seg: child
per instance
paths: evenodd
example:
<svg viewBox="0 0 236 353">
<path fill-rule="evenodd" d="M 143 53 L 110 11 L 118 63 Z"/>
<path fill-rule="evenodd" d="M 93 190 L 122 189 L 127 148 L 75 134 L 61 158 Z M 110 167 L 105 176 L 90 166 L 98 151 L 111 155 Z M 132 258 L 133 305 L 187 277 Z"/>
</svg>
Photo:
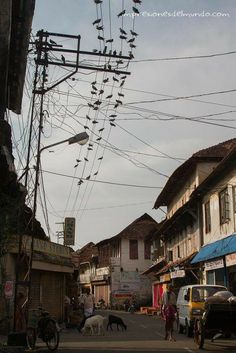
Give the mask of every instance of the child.
<svg viewBox="0 0 236 353">
<path fill-rule="evenodd" d="M 173 335 L 173 327 L 176 317 L 176 309 L 174 305 L 169 304 L 164 306 L 164 312 L 163 310 L 165 321 L 165 340 L 167 340 L 169 338 L 170 341 L 176 341 Z"/>
</svg>

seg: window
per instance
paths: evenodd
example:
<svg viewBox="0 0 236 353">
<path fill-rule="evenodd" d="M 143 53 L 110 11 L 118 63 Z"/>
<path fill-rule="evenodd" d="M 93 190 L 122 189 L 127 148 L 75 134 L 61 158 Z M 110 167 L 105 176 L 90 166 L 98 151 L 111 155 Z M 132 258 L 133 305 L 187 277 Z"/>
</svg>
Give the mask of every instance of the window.
<svg viewBox="0 0 236 353">
<path fill-rule="evenodd" d="M 232 190 L 233 192 L 233 208 L 235 214 L 236 212 L 236 186 L 233 186 Z"/>
<path fill-rule="evenodd" d="M 180 246 L 178 244 L 177 249 L 177 257 L 180 258 L 181 257 L 180 252 Z"/>
<path fill-rule="evenodd" d="M 173 251 L 172 250 L 168 250 L 167 255 L 167 260 L 168 262 L 172 262 L 173 260 Z"/>
<path fill-rule="evenodd" d="M 210 201 L 207 201 L 204 206 L 205 210 L 205 232 L 208 233 L 211 231 L 211 220 L 210 205 Z"/>
<path fill-rule="evenodd" d="M 151 245 L 150 241 L 144 241 L 144 259 L 150 259 L 151 257 Z"/>
<path fill-rule="evenodd" d="M 226 223 L 230 219 L 229 214 L 229 195 L 227 189 L 227 188 L 223 190 L 219 193 L 220 212 L 220 224 L 222 224 Z"/>
<path fill-rule="evenodd" d="M 129 245 L 130 255 L 130 259 L 138 259 L 138 240 L 129 240 Z"/>
</svg>

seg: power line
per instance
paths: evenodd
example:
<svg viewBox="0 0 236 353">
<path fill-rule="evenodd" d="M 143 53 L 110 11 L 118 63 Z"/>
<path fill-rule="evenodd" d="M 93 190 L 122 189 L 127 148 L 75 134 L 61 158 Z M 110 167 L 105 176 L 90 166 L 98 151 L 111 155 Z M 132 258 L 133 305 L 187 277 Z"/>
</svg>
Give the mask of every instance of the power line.
<svg viewBox="0 0 236 353">
<path fill-rule="evenodd" d="M 203 55 L 190 56 L 176 57 L 158 58 L 148 59 L 138 60 L 134 60 L 132 61 L 133 63 L 146 62 L 165 61 L 179 60 L 194 59 L 210 58 L 213 57 L 224 56 L 229 55 L 236 54 L 236 51 L 230 51 L 228 52 L 218 53 Z"/>
<path fill-rule="evenodd" d="M 138 104 L 143 103 L 164 102 L 162 101 L 172 101 L 186 99 L 198 97 L 202 97 L 212 95 L 222 94 L 236 92 L 236 89 L 232 89 L 230 90 L 226 90 L 214 92 L 205 93 L 201 94 L 187 96 L 183 96 L 171 98 L 160 99 L 154 100 L 150 100 L 140 101 L 125 103 L 124 105 Z"/>
<path fill-rule="evenodd" d="M 46 170 L 41 170 L 42 172 L 50 174 L 59 176 L 64 177 L 80 180 L 99 183 L 112 185 L 129 187 L 140 188 L 157 189 L 161 189 L 164 187 L 160 186 L 152 186 L 142 185 L 132 184 L 120 183 L 105 181 L 95 179 L 91 179 L 87 180 L 86 178 L 82 178 L 69 175 L 58 173 Z"/>
</svg>

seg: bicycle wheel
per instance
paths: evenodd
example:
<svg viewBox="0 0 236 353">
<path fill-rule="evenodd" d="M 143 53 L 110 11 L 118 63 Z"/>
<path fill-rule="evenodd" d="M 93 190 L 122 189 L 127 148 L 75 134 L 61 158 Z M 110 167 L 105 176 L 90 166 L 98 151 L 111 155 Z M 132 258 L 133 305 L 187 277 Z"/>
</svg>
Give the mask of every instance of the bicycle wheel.
<svg viewBox="0 0 236 353">
<path fill-rule="evenodd" d="M 44 329 L 44 341 L 45 341 L 47 346 L 50 351 L 53 351 L 57 349 L 59 344 L 59 331 L 58 333 L 56 322 L 53 320 L 51 319 L 47 321 L 47 322 Z"/>
<path fill-rule="evenodd" d="M 35 348 L 36 340 L 36 330 L 33 328 L 27 328 L 26 335 L 26 340 L 27 346 L 29 349 L 33 349 Z"/>
<path fill-rule="evenodd" d="M 199 349 L 202 349 L 204 345 L 205 335 L 205 331 L 204 326 L 202 320 L 197 320 L 195 321 L 194 330 L 194 340 Z"/>
</svg>

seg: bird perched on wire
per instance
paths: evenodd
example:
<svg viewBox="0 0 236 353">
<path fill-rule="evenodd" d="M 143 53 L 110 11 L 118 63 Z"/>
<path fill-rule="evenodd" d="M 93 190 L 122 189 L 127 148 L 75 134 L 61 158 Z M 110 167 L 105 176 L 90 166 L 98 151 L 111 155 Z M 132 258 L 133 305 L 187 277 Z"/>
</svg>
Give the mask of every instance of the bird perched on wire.
<svg viewBox="0 0 236 353">
<path fill-rule="evenodd" d="M 138 36 L 138 34 L 132 30 L 130 30 L 130 33 L 134 36 Z"/>
<path fill-rule="evenodd" d="M 97 124 L 99 122 L 95 120 L 94 121 L 93 119 L 92 124 Z"/>
<path fill-rule="evenodd" d="M 93 49 L 93 53 L 96 53 L 98 50 L 97 49 Z"/>
<path fill-rule="evenodd" d="M 108 99 L 112 98 L 113 95 L 111 94 L 107 96 L 106 95 L 106 99 Z"/>
<path fill-rule="evenodd" d="M 102 157 L 99 157 L 98 160 L 102 160 L 103 159 L 103 155 Z"/>
<path fill-rule="evenodd" d="M 117 115 L 116 114 L 112 114 L 108 117 L 117 117 Z"/>
<path fill-rule="evenodd" d="M 94 85 L 98 82 L 96 81 L 94 81 L 90 84 Z"/>
<path fill-rule="evenodd" d="M 88 126 L 84 126 L 85 131 L 86 129 L 90 129 L 89 128 Z"/>
<path fill-rule="evenodd" d="M 136 4 L 141 4 L 143 2 L 140 0 L 134 0 L 132 1 Z"/>
<path fill-rule="evenodd" d="M 122 101 L 118 100 L 115 101 L 119 104 L 123 104 Z"/>
<path fill-rule="evenodd" d="M 92 96 L 93 95 L 96 95 L 97 93 L 98 92 L 91 91 Z"/>
<path fill-rule="evenodd" d="M 102 128 L 97 131 L 101 132 L 105 129 L 103 128 Z"/>
<path fill-rule="evenodd" d="M 114 123 L 110 122 L 110 125 L 114 127 L 116 126 Z"/>
<path fill-rule="evenodd" d="M 126 12 L 126 10 L 124 10 L 118 14 L 117 17 L 119 17 L 123 16 Z"/>
<path fill-rule="evenodd" d="M 101 19 L 98 19 L 96 20 L 92 23 L 93 25 L 98 24 L 101 22 Z"/>
<path fill-rule="evenodd" d="M 96 37 L 100 40 L 103 40 L 104 42 L 104 37 L 100 36 Z"/>
<path fill-rule="evenodd" d="M 101 89 L 99 92 L 99 95 L 104 93 L 104 90 Z"/>
<path fill-rule="evenodd" d="M 124 80 L 128 77 L 126 76 L 122 76 L 121 79 Z"/>
<path fill-rule="evenodd" d="M 92 120 L 91 119 L 87 114 L 86 117 L 88 120 Z"/>
<path fill-rule="evenodd" d="M 87 163 L 88 161 L 88 160 L 85 156 L 84 159 Z"/>
<path fill-rule="evenodd" d="M 105 43 L 111 43 L 115 40 L 111 39 L 109 39 L 105 41 L 107 42 Z"/>
<path fill-rule="evenodd" d="M 135 7 L 132 7 L 132 8 L 134 12 L 134 13 L 139 14 L 140 14 L 139 10 Z"/>
<path fill-rule="evenodd" d="M 95 4 L 101 4 L 102 2 L 102 0 L 94 0 Z"/>
<path fill-rule="evenodd" d="M 92 84 L 92 89 L 95 91 L 97 91 L 97 88 L 93 85 Z"/>
<path fill-rule="evenodd" d="M 120 85 L 121 88 L 124 84 L 126 82 L 124 81 L 126 80 L 123 80 Z"/>
<path fill-rule="evenodd" d="M 122 39 L 126 40 L 128 38 L 126 36 L 120 35 L 119 38 Z"/>
<path fill-rule="evenodd" d="M 103 138 L 101 137 L 100 137 L 95 140 L 99 141 Z"/>
<path fill-rule="evenodd" d="M 105 54 L 107 50 L 107 46 L 105 46 L 103 50 L 103 54 Z"/>
<path fill-rule="evenodd" d="M 129 52 L 129 58 L 132 59 L 134 58 L 133 54 L 131 53 L 133 52 Z"/>
<path fill-rule="evenodd" d="M 63 63 L 64 65 L 66 61 L 64 56 L 62 55 L 61 54 L 61 59 Z"/>
<path fill-rule="evenodd" d="M 90 175 L 86 177 L 86 180 L 89 180 L 91 176 Z"/>
<path fill-rule="evenodd" d="M 88 102 L 88 106 L 91 108 L 93 108 L 93 104 L 89 103 Z"/>
<path fill-rule="evenodd" d="M 55 45 L 57 45 L 57 43 L 51 39 L 49 39 L 50 44 Z"/>
<path fill-rule="evenodd" d="M 114 109 L 116 109 L 119 105 L 117 102 L 114 106 Z"/>
<path fill-rule="evenodd" d="M 102 26 L 96 26 L 96 29 L 99 30 L 103 30 L 105 28 Z"/>
<path fill-rule="evenodd" d="M 99 105 L 103 102 L 100 101 L 98 100 L 93 104 Z"/>
<path fill-rule="evenodd" d="M 113 52 L 114 57 L 115 56 L 116 56 L 117 53 L 115 49 Z"/>
<path fill-rule="evenodd" d="M 116 78 L 114 77 L 113 77 L 113 81 L 118 82 L 120 81 Z"/>
<path fill-rule="evenodd" d="M 118 93 L 118 96 L 123 97 L 124 97 L 124 94 L 120 93 Z"/>
<path fill-rule="evenodd" d="M 109 78 L 107 78 L 103 80 L 103 83 L 107 83 L 109 80 Z"/>
<path fill-rule="evenodd" d="M 130 44 L 129 46 L 132 48 L 136 48 L 136 45 L 135 45 L 131 43 Z"/>
<path fill-rule="evenodd" d="M 80 159 L 76 159 L 76 162 L 79 163 L 82 161 Z"/>
<path fill-rule="evenodd" d="M 127 32 L 121 28 L 120 27 L 120 32 L 123 34 L 127 35 Z"/>
<path fill-rule="evenodd" d="M 131 43 L 135 41 L 135 37 L 133 38 L 128 40 L 128 41 L 126 42 Z"/>
<path fill-rule="evenodd" d="M 95 177 L 98 173 L 98 171 L 94 173 L 94 175 Z"/>
</svg>

